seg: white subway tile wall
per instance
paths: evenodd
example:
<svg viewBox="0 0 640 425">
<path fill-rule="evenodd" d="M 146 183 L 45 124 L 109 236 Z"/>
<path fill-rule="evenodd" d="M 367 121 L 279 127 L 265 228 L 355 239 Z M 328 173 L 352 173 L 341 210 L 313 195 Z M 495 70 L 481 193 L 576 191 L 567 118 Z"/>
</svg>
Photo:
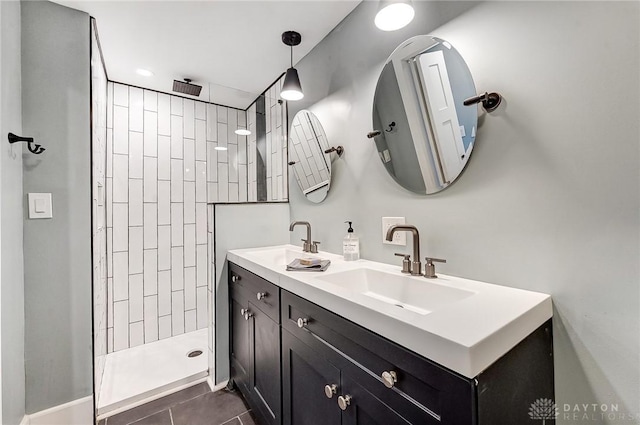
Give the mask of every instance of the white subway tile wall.
<svg viewBox="0 0 640 425">
<path fill-rule="evenodd" d="M 310 121 L 305 117 L 293 122 L 291 128 L 291 145 L 292 149 L 289 153 L 290 160 L 296 163 L 292 167 L 297 182 L 303 192 L 309 189 L 329 182 L 329 174 L 328 167 L 322 147 L 328 146 L 323 134 L 315 134 Z"/>
<path fill-rule="evenodd" d="M 288 201 L 287 136 L 286 103 L 280 100 L 280 93 L 283 80 L 281 79 L 268 89 L 265 100 L 267 155 L 266 161 L 267 181 L 267 201 Z"/>
<path fill-rule="evenodd" d="M 288 201 L 288 185 L 287 126 L 286 103 L 279 98 L 283 79 L 282 77 L 264 92 L 266 124 L 266 158 L 264 158 L 266 169 L 266 176 L 267 202 L 279 202 Z M 248 129 L 252 132 L 247 141 L 247 150 L 242 153 L 247 169 L 247 198 L 249 202 L 257 202 L 257 151 L 256 147 L 257 141 L 256 126 L 257 116 L 256 103 L 254 102 L 247 110 L 247 121 Z"/>
<path fill-rule="evenodd" d="M 102 263 L 105 268 L 104 330 L 105 352 L 112 352 L 210 326 L 207 298 L 213 295 L 207 287 L 207 243 L 207 202 L 247 202 L 247 137 L 234 134 L 237 127 L 246 125 L 246 112 L 111 82 L 107 84 L 105 79 L 104 117 L 103 154 L 106 158 L 106 177 L 103 183 L 106 200 L 102 202 L 106 223 L 102 246 L 106 246 L 105 259 Z M 215 149 L 219 140 L 230 150 L 221 155 Z M 218 176 L 227 186 L 218 190 Z"/>
<path fill-rule="evenodd" d="M 99 53 L 95 31 L 92 24 L 91 32 L 92 54 L 91 66 L 92 108 L 93 113 L 92 124 L 92 205 L 93 280 L 94 362 L 94 392 L 97 400 L 100 395 L 100 391 L 107 351 L 109 311 L 108 287 L 111 281 L 107 277 L 108 270 L 107 251 L 107 238 L 112 234 L 106 230 L 111 221 L 106 195 L 112 184 L 107 185 L 107 177 L 111 175 L 112 160 L 107 161 L 107 156 L 112 154 L 112 146 L 108 141 L 112 135 L 112 131 L 107 131 L 107 122 L 113 122 L 112 110 L 107 113 L 108 95 L 107 77 Z"/>
<path fill-rule="evenodd" d="M 111 352 L 181 334 L 213 325 L 213 288 L 211 283 L 213 260 L 208 254 L 212 249 L 213 207 L 207 203 L 257 202 L 256 104 L 244 111 L 110 82 L 107 86 L 106 141 L 106 275 L 106 350 Z M 286 117 L 286 104 L 278 102 L 281 80 L 266 91 L 267 187 L 268 201 L 288 201 Z M 248 128 L 252 133 L 249 137 L 235 134 L 237 128 Z"/>
</svg>

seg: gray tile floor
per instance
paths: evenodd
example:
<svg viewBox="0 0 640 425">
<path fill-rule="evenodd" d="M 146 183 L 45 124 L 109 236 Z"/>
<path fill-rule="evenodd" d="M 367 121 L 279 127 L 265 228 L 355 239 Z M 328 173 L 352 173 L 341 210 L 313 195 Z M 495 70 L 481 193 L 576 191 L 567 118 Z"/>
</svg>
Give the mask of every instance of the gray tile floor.
<svg viewBox="0 0 640 425">
<path fill-rule="evenodd" d="M 257 425 L 250 411 L 240 393 L 236 391 L 221 390 L 213 393 L 205 382 L 173 394 L 99 421 L 99 425 L 248 425 Z"/>
</svg>

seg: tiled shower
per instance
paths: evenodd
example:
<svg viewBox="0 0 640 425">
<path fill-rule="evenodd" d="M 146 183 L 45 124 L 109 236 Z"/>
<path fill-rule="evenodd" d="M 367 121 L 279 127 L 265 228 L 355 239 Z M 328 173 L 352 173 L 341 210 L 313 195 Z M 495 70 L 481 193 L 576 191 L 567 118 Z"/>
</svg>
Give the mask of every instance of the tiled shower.
<svg viewBox="0 0 640 425">
<path fill-rule="evenodd" d="M 245 111 L 113 82 L 106 83 L 106 110 L 104 186 L 106 257 L 106 295 L 103 303 L 94 296 L 94 312 L 104 308 L 106 318 L 105 335 L 95 335 L 105 339 L 106 353 L 115 353 L 200 330 L 209 329 L 208 347 L 209 373 L 213 373 L 214 292 L 212 283 L 212 246 L 215 233 L 210 218 L 215 203 L 277 202 L 287 201 L 286 105 L 278 99 L 280 85 L 280 80 Z M 96 378 L 107 383 L 113 381 L 108 375 L 113 368 L 107 367 L 103 377 L 104 361 L 96 369 Z M 259 119 L 265 120 L 266 130 L 261 142 L 257 140 L 255 128 Z M 251 136 L 239 136 L 235 132 L 239 127 L 252 130 Z M 266 189 L 266 199 L 258 194 L 260 184 Z M 258 161 L 265 165 L 261 177 L 257 167 Z M 99 167 L 99 160 L 94 157 L 94 173 Z M 103 244 L 102 239 L 94 238 L 94 243 Z M 256 147 L 262 142 L 262 154 Z M 261 101 L 263 110 L 255 107 Z M 94 147 L 99 137 L 94 135 Z"/>
<path fill-rule="evenodd" d="M 237 128 L 238 116 L 246 117 L 245 112 L 119 84 L 109 83 L 110 114 L 107 123 L 108 139 L 112 141 L 107 168 L 107 211 L 108 255 L 111 260 L 108 277 L 109 307 L 113 312 L 108 328 L 108 351 L 113 352 L 207 327 L 207 207 L 207 140 L 224 133 L 225 139 Z M 246 151 L 246 143 L 243 139 L 240 143 Z"/>
</svg>

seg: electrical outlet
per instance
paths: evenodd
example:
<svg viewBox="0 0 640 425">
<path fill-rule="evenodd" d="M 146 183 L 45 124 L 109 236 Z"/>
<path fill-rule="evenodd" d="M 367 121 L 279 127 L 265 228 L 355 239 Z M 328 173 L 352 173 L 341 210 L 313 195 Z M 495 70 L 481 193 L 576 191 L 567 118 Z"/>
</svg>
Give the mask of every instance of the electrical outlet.
<svg viewBox="0 0 640 425">
<path fill-rule="evenodd" d="M 384 244 L 388 244 L 406 246 L 407 242 L 406 237 L 407 232 L 401 231 L 394 234 L 392 241 L 387 241 L 386 236 L 388 229 L 394 225 L 399 224 L 406 224 L 405 217 L 382 217 L 382 239 Z"/>
</svg>

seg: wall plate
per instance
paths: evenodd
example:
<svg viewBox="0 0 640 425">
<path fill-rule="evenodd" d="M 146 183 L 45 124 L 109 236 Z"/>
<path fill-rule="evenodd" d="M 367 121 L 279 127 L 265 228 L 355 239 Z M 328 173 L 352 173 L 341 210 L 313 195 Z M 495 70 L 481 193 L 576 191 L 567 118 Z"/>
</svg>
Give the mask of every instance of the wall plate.
<svg viewBox="0 0 640 425">
<path fill-rule="evenodd" d="M 406 238 L 407 232 L 403 231 L 394 233 L 393 241 L 390 242 L 386 240 L 386 235 L 389 228 L 394 225 L 399 224 L 406 224 L 405 217 L 382 217 L 382 239 L 384 244 L 398 245 L 405 246 L 407 243 Z"/>
<path fill-rule="evenodd" d="M 29 219 L 45 219 L 52 218 L 52 198 L 51 193 L 28 193 L 28 199 Z"/>
</svg>

